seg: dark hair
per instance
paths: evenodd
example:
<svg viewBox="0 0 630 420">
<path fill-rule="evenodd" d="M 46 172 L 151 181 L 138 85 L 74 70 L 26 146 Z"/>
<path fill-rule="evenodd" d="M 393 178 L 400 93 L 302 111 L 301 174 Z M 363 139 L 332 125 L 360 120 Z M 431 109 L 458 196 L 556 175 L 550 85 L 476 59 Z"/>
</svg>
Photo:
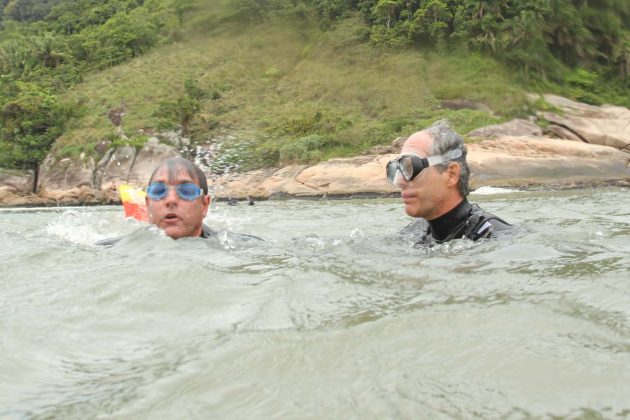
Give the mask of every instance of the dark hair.
<svg viewBox="0 0 630 420">
<path fill-rule="evenodd" d="M 447 119 L 443 119 L 435 122 L 429 127 L 424 130 L 430 134 L 432 138 L 432 155 L 441 155 L 449 151 L 460 149 L 463 154 L 458 158 L 452 160 L 460 166 L 460 177 L 458 185 L 460 192 L 464 198 L 469 194 L 469 184 L 470 170 L 467 161 L 467 150 L 464 144 L 463 138 L 452 129 Z M 441 164 L 436 165 L 437 169 L 442 172 L 448 168 L 449 161 Z"/>
<path fill-rule="evenodd" d="M 149 180 L 149 184 L 152 182 L 155 175 L 162 167 L 166 166 L 169 180 L 174 179 L 177 175 L 177 171 L 183 170 L 187 172 L 193 179 L 197 181 L 199 186 L 203 191 L 204 195 L 208 195 L 208 189 L 207 178 L 201 169 L 194 163 L 182 157 L 176 157 L 174 158 L 166 159 L 154 170 Z"/>
</svg>

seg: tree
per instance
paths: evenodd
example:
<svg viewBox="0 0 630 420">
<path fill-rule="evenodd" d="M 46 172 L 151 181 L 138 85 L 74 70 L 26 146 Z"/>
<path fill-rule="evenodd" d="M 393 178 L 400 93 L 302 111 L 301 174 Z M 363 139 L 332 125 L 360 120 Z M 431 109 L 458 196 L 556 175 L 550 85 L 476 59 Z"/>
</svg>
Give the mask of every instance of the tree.
<svg viewBox="0 0 630 420">
<path fill-rule="evenodd" d="M 202 101 L 208 97 L 207 92 L 199 87 L 196 81 L 192 79 L 186 79 L 184 82 L 184 94 L 174 101 L 161 101 L 154 115 L 162 120 L 161 126 L 164 128 L 171 127 L 176 123 L 180 126 L 184 135 L 190 134 L 190 124 L 200 111 Z"/>
<path fill-rule="evenodd" d="M 388 31 L 390 28 L 392 19 L 397 19 L 397 13 L 403 5 L 403 2 L 400 0 L 379 0 L 375 6 L 373 12 L 376 17 L 384 18 Z"/>
<path fill-rule="evenodd" d="M 620 43 L 614 51 L 614 58 L 618 65 L 618 72 L 617 70 L 618 77 L 624 80 L 630 80 L 630 33 L 627 33 L 623 43 Z"/>
<path fill-rule="evenodd" d="M 550 9 L 546 15 L 545 21 L 543 29 L 547 37 L 550 50 L 565 63 L 571 66 L 576 66 L 588 56 L 591 52 L 589 46 L 593 40 L 590 32 L 584 25 L 582 17 L 572 3 L 567 0 L 550 0 Z"/>
<path fill-rule="evenodd" d="M 39 170 L 39 166 L 46 156 L 55 140 L 62 132 L 66 121 L 70 116 L 70 109 L 59 103 L 57 98 L 33 83 L 16 82 L 17 97 L 5 102 L 0 110 L 0 166 L 17 169 L 34 169 L 34 175 L 33 193 L 36 189 Z"/>
<path fill-rule="evenodd" d="M 184 15 L 194 9 L 192 0 L 176 0 L 174 4 L 175 10 L 178 20 L 180 26 L 182 26 L 184 21 Z"/>
<path fill-rule="evenodd" d="M 9 0 L 5 6 L 3 12 L 4 16 L 19 21 L 34 21 L 43 19 L 50 11 L 52 2 L 48 0 Z"/>
<path fill-rule="evenodd" d="M 427 36 L 433 40 L 438 42 L 443 40 L 449 35 L 450 27 L 450 23 L 453 19 L 453 14 L 447 3 L 441 0 L 430 0 L 423 3 L 421 7 L 414 13 L 413 20 L 413 30 L 414 35 Z"/>
<path fill-rule="evenodd" d="M 70 55 L 66 47 L 59 42 L 57 38 L 52 33 L 48 32 L 42 36 L 33 38 L 32 42 L 33 50 L 35 56 L 41 65 L 50 68 L 55 68 L 61 64 L 65 60 L 69 59 Z"/>
</svg>

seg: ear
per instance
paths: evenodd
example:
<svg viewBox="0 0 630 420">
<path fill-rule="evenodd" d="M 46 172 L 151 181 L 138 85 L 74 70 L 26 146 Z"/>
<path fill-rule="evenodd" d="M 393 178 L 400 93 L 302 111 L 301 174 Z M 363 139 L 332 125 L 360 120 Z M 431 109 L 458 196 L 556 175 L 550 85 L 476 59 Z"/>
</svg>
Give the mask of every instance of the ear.
<svg viewBox="0 0 630 420">
<path fill-rule="evenodd" d="M 460 165 L 454 162 L 450 162 L 447 171 L 445 171 L 447 175 L 447 187 L 456 187 L 457 189 L 460 177 L 461 169 Z"/>
<path fill-rule="evenodd" d="M 205 217 L 207 213 L 209 206 L 211 202 L 211 196 L 208 194 L 202 197 L 203 215 Z"/>
</svg>

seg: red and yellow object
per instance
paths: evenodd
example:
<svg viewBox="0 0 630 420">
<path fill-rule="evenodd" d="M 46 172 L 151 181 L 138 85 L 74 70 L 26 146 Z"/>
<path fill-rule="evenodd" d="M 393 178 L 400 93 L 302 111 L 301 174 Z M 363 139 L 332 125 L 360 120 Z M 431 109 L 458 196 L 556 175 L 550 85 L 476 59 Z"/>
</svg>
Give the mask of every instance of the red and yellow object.
<svg viewBox="0 0 630 420">
<path fill-rule="evenodd" d="M 125 217 L 132 217 L 140 221 L 148 221 L 148 214 L 145 201 L 146 193 L 140 189 L 125 184 L 119 185 L 119 192 L 125 213 Z"/>
</svg>

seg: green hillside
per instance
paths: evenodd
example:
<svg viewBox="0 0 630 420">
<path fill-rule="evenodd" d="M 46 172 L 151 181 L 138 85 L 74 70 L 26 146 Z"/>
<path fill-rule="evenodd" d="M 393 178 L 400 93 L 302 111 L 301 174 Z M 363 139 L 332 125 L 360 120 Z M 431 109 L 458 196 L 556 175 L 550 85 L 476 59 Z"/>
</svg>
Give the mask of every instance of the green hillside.
<svg viewBox="0 0 630 420">
<path fill-rule="evenodd" d="M 114 131 L 107 117 L 107 110 L 124 106 L 127 111 L 123 126 L 128 136 L 137 136 L 140 128 L 168 126 L 154 115 L 161 101 L 175 101 L 184 95 L 184 81 L 193 80 L 209 95 L 201 100 L 200 110 L 191 122 L 190 133 L 194 140 L 202 142 L 225 133 L 236 136 L 235 143 L 247 142 L 253 164 L 262 156 L 266 164 L 295 161 L 315 161 L 336 155 L 351 155 L 375 145 L 388 143 L 397 136 L 417 129 L 441 116 L 448 116 L 459 130 L 464 131 L 526 112 L 523 89 L 494 61 L 472 54 L 443 57 L 434 53 L 415 50 L 394 51 L 362 42 L 356 34 L 361 25 L 357 19 L 346 19 L 330 31 L 322 32 L 314 24 L 284 25 L 280 22 L 259 26 L 225 23 L 208 30 L 193 29 L 185 40 L 155 50 L 146 55 L 93 76 L 67 94 L 67 98 L 84 105 L 84 113 L 56 144 L 61 153 L 78 150 L 76 146 L 87 152 L 102 138 Z M 440 99 L 464 99 L 482 102 L 498 112 L 496 116 L 473 110 L 448 111 L 440 108 Z"/>
<path fill-rule="evenodd" d="M 591 68 L 553 61 L 553 44 L 530 57 L 532 45 L 521 42 L 520 57 L 504 45 L 504 60 L 472 42 L 461 42 L 462 34 L 437 24 L 421 29 L 428 12 L 420 8 L 407 15 L 403 6 L 418 2 L 375 1 L 201 0 L 186 2 L 155 1 L 135 4 L 118 26 L 121 42 L 105 48 L 111 32 L 98 32 L 86 23 L 70 35 L 81 41 L 81 54 L 73 52 L 74 60 L 58 59 L 65 64 L 72 62 L 81 76 L 57 88 L 45 85 L 68 110 L 52 150 L 57 156 L 98 156 L 95 145 L 103 140 L 140 146 L 152 133 L 169 129 L 182 129 L 197 145 L 221 144 L 224 164 L 238 163 L 241 169 L 298 162 L 312 163 L 334 156 L 350 156 L 410 133 L 444 116 L 463 134 L 477 127 L 533 114 L 537 104 L 527 104 L 526 92 L 553 91 L 590 102 L 610 101 L 630 105 L 628 79 L 611 75 L 594 60 Z M 483 104 L 491 110 L 454 109 L 442 107 L 443 100 L 463 100 Z M 107 115 L 112 110 L 124 112 L 121 127 L 128 140 L 122 139 Z M 135 23 L 133 37 L 126 33 L 125 22 Z M 33 33 L 33 26 L 41 22 L 21 22 Z M 123 45 L 127 54 L 107 56 L 117 51 Z M 455 14 L 448 19 L 456 23 Z"/>
</svg>

